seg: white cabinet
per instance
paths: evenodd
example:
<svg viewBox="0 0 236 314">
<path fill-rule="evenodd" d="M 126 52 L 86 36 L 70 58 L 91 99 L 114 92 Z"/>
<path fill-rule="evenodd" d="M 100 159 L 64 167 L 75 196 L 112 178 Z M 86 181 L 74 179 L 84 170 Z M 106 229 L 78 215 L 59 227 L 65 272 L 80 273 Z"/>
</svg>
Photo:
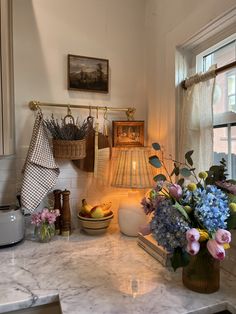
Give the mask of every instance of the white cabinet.
<svg viewBox="0 0 236 314">
<path fill-rule="evenodd" d="M 13 68 L 12 35 L 12 0 L 0 0 L 0 32 L 1 36 L 0 49 L 0 155 L 9 155 L 14 154 L 15 144 L 14 130 L 15 126 L 14 111 L 13 79 Z"/>
</svg>

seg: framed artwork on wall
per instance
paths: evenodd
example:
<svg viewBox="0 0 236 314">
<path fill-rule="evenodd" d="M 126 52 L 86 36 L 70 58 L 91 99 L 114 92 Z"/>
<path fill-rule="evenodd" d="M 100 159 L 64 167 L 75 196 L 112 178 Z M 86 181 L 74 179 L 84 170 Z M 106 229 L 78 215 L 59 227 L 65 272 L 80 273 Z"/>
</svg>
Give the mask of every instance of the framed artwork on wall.
<svg viewBox="0 0 236 314">
<path fill-rule="evenodd" d="M 113 121 L 113 146 L 127 147 L 144 146 L 144 121 Z"/>
<path fill-rule="evenodd" d="M 68 54 L 68 90 L 75 90 L 93 92 L 108 93 L 109 71 L 109 61 L 106 59 L 104 59 L 89 57 L 74 55 Z"/>
</svg>

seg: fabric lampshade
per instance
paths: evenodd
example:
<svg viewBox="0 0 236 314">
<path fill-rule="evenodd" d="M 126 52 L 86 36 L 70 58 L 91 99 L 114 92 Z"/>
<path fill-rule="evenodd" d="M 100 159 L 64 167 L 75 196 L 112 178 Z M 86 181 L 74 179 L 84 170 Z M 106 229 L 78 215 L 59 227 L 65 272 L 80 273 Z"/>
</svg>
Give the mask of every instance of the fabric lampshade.
<svg viewBox="0 0 236 314">
<path fill-rule="evenodd" d="M 120 188 L 132 189 L 133 190 L 128 192 L 128 196 L 121 198 L 118 210 L 118 219 L 120 230 L 123 234 L 130 236 L 137 236 L 139 231 L 139 227 L 147 222 L 147 218 L 140 203 L 143 195 L 138 192 L 138 189 L 146 189 L 152 187 L 154 183 L 153 178 L 155 174 L 155 170 L 149 163 L 149 157 L 152 153 L 151 148 L 141 147 L 137 147 L 133 148 L 121 148 L 116 151 L 114 171 L 111 185 Z"/>
<path fill-rule="evenodd" d="M 152 151 L 151 148 L 143 147 L 137 147 L 133 148 L 121 148 L 117 150 L 116 155 L 116 159 L 112 181 L 111 185 L 117 187 L 124 188 L 145 189 L 150 187 L 154 184 L 153 178 L 155 174 L 154 168 L 149 164 L 149 157 Z"/>
</svg>

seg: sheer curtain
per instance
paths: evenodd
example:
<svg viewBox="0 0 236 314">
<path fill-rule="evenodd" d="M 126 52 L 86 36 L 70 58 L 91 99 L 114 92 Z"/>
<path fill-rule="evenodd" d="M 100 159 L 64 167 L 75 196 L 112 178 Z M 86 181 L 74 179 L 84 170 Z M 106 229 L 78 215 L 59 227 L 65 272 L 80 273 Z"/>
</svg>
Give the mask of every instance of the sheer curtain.
<svg viewBox="0 0 236 314">
<path fill-rule="evenodd" d="M 187 88 L 183 93 L 183 100 L 182 107 L 180 110 L 180 128 L 179 155 L 182 159 L 188 150 L 194 150 L 194 154 L 192 156 L 194 163 L 194 167 L 196 167 L 196 172 L 207 170 L 212 163 L 213 159 L 213 97 L 215 82 L 215 70 L 211 70 L 201 75 L 200 73 L 185 81 L 185 85 Z"/>
</svg>

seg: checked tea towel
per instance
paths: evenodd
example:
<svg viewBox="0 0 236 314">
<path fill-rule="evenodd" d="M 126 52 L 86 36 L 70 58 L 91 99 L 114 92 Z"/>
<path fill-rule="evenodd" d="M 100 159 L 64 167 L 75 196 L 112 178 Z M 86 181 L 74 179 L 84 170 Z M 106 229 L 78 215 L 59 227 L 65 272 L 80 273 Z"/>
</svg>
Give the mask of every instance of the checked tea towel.
<svg viewBox="0 0 236 314">
<path fill-rule="evenodd" d="M 23 207 L 25 213 L 32 213 L 40 203 L 44 197 L 50 190 L 55 184 L 58 176 L 60 172 L 59 168 L 54 159 L 52 149 L 50 145 L 49 139 L 46 127 L 44 124 L 42 112 L 39 111 L 35 121 L 31 140 L 25 164 L 22 171 L 23 173 L 23 178 L 21 192 L 22 207 Z"/>
</svg>

